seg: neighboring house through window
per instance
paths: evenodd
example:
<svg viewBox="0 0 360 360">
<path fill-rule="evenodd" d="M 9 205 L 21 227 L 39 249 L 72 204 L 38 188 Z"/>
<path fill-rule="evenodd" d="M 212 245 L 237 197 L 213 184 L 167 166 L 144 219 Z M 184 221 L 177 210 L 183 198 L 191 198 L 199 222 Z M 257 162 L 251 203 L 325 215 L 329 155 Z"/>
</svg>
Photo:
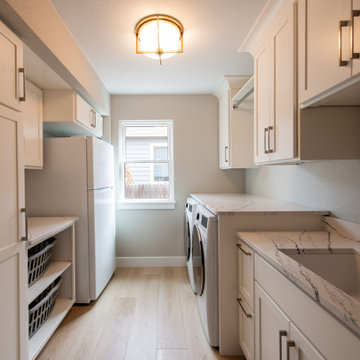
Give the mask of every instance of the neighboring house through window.
<svg viewBox="0 0 360 360">
<path fill-rule="evenodd" d="M 125 121 L 120 121 L 120 157 L 120 208 L 142 208 L 155 209 L 160 208 L 171 209 L 175 208 L 174 195 L 173 149 L 173 120 L 127 120 Z"/>
</svg>

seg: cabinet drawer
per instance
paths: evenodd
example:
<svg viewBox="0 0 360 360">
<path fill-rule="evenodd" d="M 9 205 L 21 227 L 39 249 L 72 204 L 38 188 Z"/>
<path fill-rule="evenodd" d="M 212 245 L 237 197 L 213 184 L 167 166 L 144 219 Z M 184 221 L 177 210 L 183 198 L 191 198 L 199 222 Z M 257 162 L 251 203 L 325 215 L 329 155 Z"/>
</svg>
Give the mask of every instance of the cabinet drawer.
<svg viewBox="0 0 360 360">
<path fill-rule="evenodd" d="M 253 250 L 242 241 L 240 240 L 237 245 L 238 249 L 238 267 L 239 275 L 238 273 L 239 285 L 239 292 L 253 311 L 254 307 L 254 254 Z"/>
<path fill-rule="evenodd" d="M 250 308 L 250 307 L 240 295 L 237 300 L 239 304 L 239 343 L 242 349 L 247 360 L 255 360 L 254 354 L 255 346 L 255 319 L 254 312 Z"/>
</svg>

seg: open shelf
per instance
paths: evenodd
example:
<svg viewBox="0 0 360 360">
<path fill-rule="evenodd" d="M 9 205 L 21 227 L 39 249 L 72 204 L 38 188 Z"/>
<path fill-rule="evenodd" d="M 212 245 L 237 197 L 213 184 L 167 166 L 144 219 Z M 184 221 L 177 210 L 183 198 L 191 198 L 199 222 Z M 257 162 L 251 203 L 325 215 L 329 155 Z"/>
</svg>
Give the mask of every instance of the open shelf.
<svg viewBox="0 0 360 360">
<path fill-rule="evenodd" d="M 44 273 L 32 286 L 28 288 L 28 305 L 58 277 L 68 268 L 71 266 L 71 262 L 63 262 L 58 261 L 54 262 L 51 262 L 49 266 Z"/>
<path fill-rule="evenodd" d="M 51 313 L 47 320 L 41 327 L 33 336 L 29 341 L 29 360 L 35 359 L 48 340 L 59 325 L 68 312 L 72 306 L 75 301 L 71 299 L 57 298 L 54 308 Z"/>
</svg>

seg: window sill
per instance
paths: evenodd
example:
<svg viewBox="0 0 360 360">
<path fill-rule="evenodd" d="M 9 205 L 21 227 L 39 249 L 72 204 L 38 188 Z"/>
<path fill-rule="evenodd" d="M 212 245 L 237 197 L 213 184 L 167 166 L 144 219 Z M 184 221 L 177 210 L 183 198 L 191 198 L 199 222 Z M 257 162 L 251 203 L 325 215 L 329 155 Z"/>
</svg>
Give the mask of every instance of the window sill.
<svg viewBox="0 0 360 360">
<path fill-rule="evenodd" d="M 165 201 L 157 200 L 150 200 L 146 201 L 142 200 L 132 200 L 128 201 L 122 201 L 118 203 L 118 209 L 125 210 L 150 210 L 175 209 L 175 206 L 176 202 L 171 200 L 163 200 Z"/>
</svg>

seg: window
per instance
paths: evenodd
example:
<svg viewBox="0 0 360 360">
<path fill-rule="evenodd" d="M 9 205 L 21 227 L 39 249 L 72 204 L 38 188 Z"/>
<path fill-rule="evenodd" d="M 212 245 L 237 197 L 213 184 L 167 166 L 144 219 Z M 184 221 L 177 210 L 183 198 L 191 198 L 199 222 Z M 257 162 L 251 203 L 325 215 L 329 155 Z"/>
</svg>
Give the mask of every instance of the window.
<svg viewBox="0 0 360 360">
<path fill-rule="evenodd" d="M 174 195 L 173 154 L 173 120 L 150 120 L 146 121 L 134 120 L 128 120 L 126 121 L 120 121 L 120 157 L 120 208 L 149 209 L 171 209 L 175 208 Z"/>
</svg>

